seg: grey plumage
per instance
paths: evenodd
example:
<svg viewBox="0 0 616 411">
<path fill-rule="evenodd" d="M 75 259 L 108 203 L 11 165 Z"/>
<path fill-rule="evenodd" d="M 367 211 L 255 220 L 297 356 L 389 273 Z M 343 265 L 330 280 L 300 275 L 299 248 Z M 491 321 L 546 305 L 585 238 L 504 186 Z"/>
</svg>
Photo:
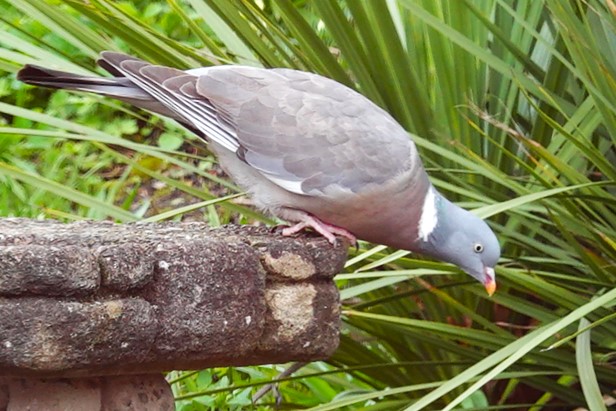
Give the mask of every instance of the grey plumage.
<svg viewBox="0 0 616 411">
<path fill-rule="evenodd" d="M 154 65 L 121 53 L 103 52 L 99 64 L 117 77 L 106 78 L 80 76 L 28 65 L 17 74 L 20 80 L 36 85 L 85 91 L 106 95 L 175 119 L 209 142 L 220 163 L 237 182 L 251 192 L 258 206 L 282 218 L 315 228 L 331 240 L 334 234 L 346 235 L 347 231 L 361 239 L 419 252 L 457 264 L 480 281 L 493 288 L 493 267 L 501 253 L 495 236 L 484 222 L 446 200 L 432 187 L 413 143 L 406 132 L 389 114 L 355 91 L 325 77 L 289 69 L 267 69 L 239 66 L 219 66 L 185 71 Z M 448 239 L 457 237 L 456 247 L 447 246 Z M 475 251 L 475 244 L 482 244 L 482 252 Z M 436 213 L 431 220 L 430 209 Z"/>
</svg>

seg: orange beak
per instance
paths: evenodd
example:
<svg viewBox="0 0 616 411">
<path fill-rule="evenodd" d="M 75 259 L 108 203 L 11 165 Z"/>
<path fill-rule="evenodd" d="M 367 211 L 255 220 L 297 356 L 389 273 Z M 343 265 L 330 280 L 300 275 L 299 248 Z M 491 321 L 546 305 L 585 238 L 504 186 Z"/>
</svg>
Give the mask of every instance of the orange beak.
<svg viewBox="0 0 616 411">
<path fill-rule="evenodd" d="M 496 289 L 496 283 L 494 279 L 494 269 L 487 266 L 484 270 L 486 279 L 484 283 L 485 288 L 489 296 L 491 297 L 494 293 Z"/>
</svg>

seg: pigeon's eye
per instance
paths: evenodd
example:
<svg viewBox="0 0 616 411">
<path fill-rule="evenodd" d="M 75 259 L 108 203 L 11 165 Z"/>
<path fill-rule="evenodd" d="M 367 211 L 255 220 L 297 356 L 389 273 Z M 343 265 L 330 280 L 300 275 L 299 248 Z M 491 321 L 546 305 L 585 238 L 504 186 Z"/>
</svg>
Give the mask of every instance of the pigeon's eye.
<svg viewBox="0 0 616 411">
<path fill-rule="evenodd" d="M 473 245 L 474 252 L 478 253 L 482 253 L 484 249 L 483 245 L 479 243 L 477 243 Z"/>
</svg>

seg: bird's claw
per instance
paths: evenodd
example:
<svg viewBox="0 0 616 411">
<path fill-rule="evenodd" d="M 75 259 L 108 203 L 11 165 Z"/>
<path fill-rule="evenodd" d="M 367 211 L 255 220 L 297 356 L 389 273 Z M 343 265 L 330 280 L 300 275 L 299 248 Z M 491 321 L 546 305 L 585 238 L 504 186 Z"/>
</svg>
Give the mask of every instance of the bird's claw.
<svg viewBox="0 0 616 411">
<path fill-rule="evenodd" d="M 323 222 L 315 217 L 307 214 L 303 220 L 292 226 L 282 228 L 282 236 L 288 236 L 293 235 L 306 228 L 311 228 L 323 236 L 335 247 L 340 246 L 340 242 L 336 235 L 346 239 L 358 250 L 357 238 L 346 229 Z"/>
</svg>

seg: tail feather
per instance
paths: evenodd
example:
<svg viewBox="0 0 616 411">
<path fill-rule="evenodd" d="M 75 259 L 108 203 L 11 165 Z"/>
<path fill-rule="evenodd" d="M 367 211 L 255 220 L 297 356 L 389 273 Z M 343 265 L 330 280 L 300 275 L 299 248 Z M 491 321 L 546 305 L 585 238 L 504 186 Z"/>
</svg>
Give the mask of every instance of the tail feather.
<svg viewBox="0 0 616 411">
<path fill-rule="evenodd" d="M 17 76 L 18 80 L 29 84 L 36 83 L 40 80 L 44 80 L 50 78 L 58 78 L 69 74 L 64 72 L 56 70 L 48 69 L 35 65 L 27 64 L 18 71 Z M 80 75 L 74 75 L 74 77 L 85 77 Z"/>
<path fill-rule="evenodd" d="M 146 110 L 151 111 L 175 119 L 200 137 L 204 137 L 203 133 L 186 123 L 186 119 L 171 110 L 130 80 L 117 68 L 125 61 L 143 61 L 134 57 L 119 53 L 106 51 L 101 53 L 101 57 L 98 61 L 99 65 L 116 77 L 103 77 L 87 76 L 60 71 L 29 64 L 24 66 L 17 74 L 17 79 L 27 84 L 56 89 L 64 89 L 89 92 L 114 98 Z"/>
<path fill-rule="evenodd" d="M 120 77 L 125 77 L 123 74 L 107 61 L 103 58 L 99 58 L 97 61 L 98 66 L 99 66 L 117 78 Z"/>
<path fill-rule="evenodd" d="M 117 72 L 120 76 L 124 76 L 119 68 L 123 62 L 128 61 L 137 61 L 147 63 L 139 58 L 122 53 L 111 51 L 104 51 L 100 53 L 100 58 L 97 63 L 106 70 L 115 75 Z M 107 69 L 111 68 L 112 70 Z"/>
<path fill-rule="evenodd" d="M 136 87 L 127 78 L 115 78 L 84 76 L 41 67 L 34 65 L 25 65 L 17 74 L 17 79 L 28 84 L 58 89 L 66 89 L 83 91 L 96 93 L 120 99 L 143 100 L 150 100 L 151 98 L 147 93 Z"/>
</svg>

